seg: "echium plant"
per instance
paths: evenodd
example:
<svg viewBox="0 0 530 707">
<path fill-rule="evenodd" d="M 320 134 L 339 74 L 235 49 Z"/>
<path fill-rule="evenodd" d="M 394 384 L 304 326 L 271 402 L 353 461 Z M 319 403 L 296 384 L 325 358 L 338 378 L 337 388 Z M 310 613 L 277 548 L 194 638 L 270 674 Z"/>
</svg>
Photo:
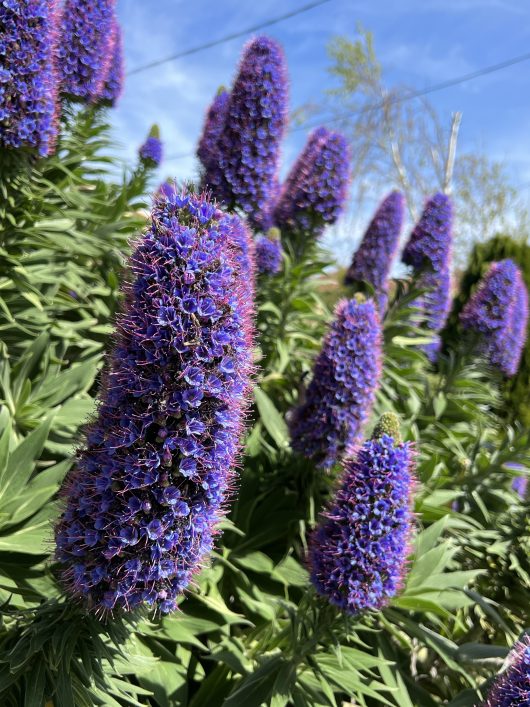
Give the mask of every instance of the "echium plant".
<svg viewBox="0 0 530 707">
<path fill-rule="evenodd" d="M 259 273 L 265 275 L 272 275 L 277 274 L 280 270 L 282 265 L 283 251 L 281 243 L 279 230 L 275 228 L 270 228 L 266 235 L 261 235 L 256 238 L 256 265 Z"/>
<path fill-rule="evenodd" d="M 450 197 L 442 193 L 437 193 L 427 201 L 423 213 L 414 228 L 402 255 L 402 261 L 414 269 L 414 287 L 426 291 L 416 304 L 422 312 L 423 324 L 435 335 L 432 342 L 426 346 L 426 352 L 431 360 L 436 360 L 441 343 L 438 333 L 445 324 L 451 305 L 451 270 L 453 210 Z"/>
<path fill-rule="evenodd" d="M 388 276 L 398 247 L 404 212 L 404 196 L 398 191 L 392 191 L 381 203 L 368 227 L 348 269 L 345 276 L 345 285 L 362 287 L 363 283 L 369 284 L 373 289 L 377 298 L 381 313 L 385 309 L 388 296 Z"/>
<path fill-rule="evenodd" d="M 54 58 L 58 40 L 57 27 L 59 7 L 57 0 L 29 0 L 22 2 L 15 0 L 7 0 L 0 4 L 0 55 L 2 59 L 0 66 L 0 147 L 13 148 L 29 147 L 36 149 L 42 157 L 53 152 L 57 136 L 58 97 L 58 81 Z"/>
<path fill-rule="evenodd" d="M 219 147 L 218 142 L 225 123 L 229 99 L 229 94 L 224 87 L 220 87 L 217 93 L 208 109 L 196 153 L 202 165 L 203 170 L 202 179 L 203 186 L 219 183 L 221 179 L 219 161 Z"/>
<path fill-rule="evenodd" d="M 118 318 L 116 342 L 100 392 L 97 418 L 91 425 L 65 489 L 66 505 L 56 530 L 57 557 L 63 565 L 62 576 L 68 591 L 97 612 L 131 610 L 144 602 L 166 613 L 175 609 L 177 599 L 212 548 L 217 523 L 222 516 L 233 478 L 250 384 L 252 339 L 251 307 L 238 265 L 239 249 L 233 235 L 239 219 L 223 214 L 209 198 L 179 191 L 167 183 L 159 191 L 152 210 L 151 223 L 131 257 L 132 282 L 125 287 L 124 313 Z"/>
<path fill-rule="evenodd" d="M 515 645 L 508 659 L 508 665 L 496 680 L 486 701 L 482 707 L 525 707 L 530 704 L 530 638 L 527 636 Z"/>
<path fill-rule="evenodd" d="M 213 190 L 213 195 L 231 209 L 237 207 L 244 212 L 250 224 L 255 228 L 266 229 L 271 225 L 271 210 L 277 189 L 277 175 L 281 141 L 284 134 L 287 119 L 288 95 L 285 58 L 280 44 L 267 37 L 256 37 L 245 46 L 239 70 L 229 96 L 225 119 L 218 141 L 218 158 L 220 169 L 215 171 L 205 185 Z"/>
<path fill-rule="evenodd" d="M 349 448 L 360 440 L 362 429 L 371 412 L 381 375 L 382 347 L 381 323 L 375 302 L 358 293 L 353 299 L 340 301 L 336 307 L 334 317 L 314 366 L 313 377 L 306 392 L 305 398 L 293 412 L 290 421 L 291 445 L 294 450 L 313 460 L 320 468 L 329 469 L 345 454 Z"/>
<path fill-rule="evenodd" d="M 492 263 L 473 294 L 462 311 L 460 319 L 465 330 L 472 332 L 478 337 L 480 351 L 487 357 L 492 366 L 499 368 L 506 376 L 513 376 L 517 371 L 526 338 L 528 319 L 528 294 L 519 268 L 510 258 L 499 262 Z"/>
<path fill-rule="evenodd" d="M 96 3 L 89 0 L 66 0 L 62 15 L 62 23 L 60 40 L 58 46 L 58 66 L 62 92 L 74 98 L 87 102 L 95 102 L 101 99 L 113 60 L 113 51 L 115 36 L 115 0 L 102 0 Z"/>
<path fill-rule="evenodd" d="M 103 103 L 114 106 L 117 102 L 122 93 L 124 81 L 124 68 L 123 45 L 122 31 L 118 21 L 114 17 L 112 32 L 112 56 L 107 76 L 102 90 L 99 99 Z"/>
<path fill-rule="evenodd" d="M 158 125 L 154 124 L 152 127 L 146 140 L 139 148 L 139 157 L 142 163 L 147 167 L 159 167 L 163 158 L 163 145 L 160 136 L 160 131 Z"/>
<path fill-rule="evenodd" d="M 327 225 L 333 224 L 342 212 L 347 196 L 349 180 L 349 149 L 346 139 L 340 134 L 322 127 L 315 130 L 309 137 L 305 147 L 290 171 L 286 180 L 282 187 L 274 212 L 274 222 L 280 229 L 300 238 L 304 234 L 310 237 L 318 237 Z"/>
<path fill-rule="evenodd" d="M 410 442 L 402 442 L 399 430 L 399 420 L 394 413 L 385 413 L 377 424 L 372 437 L 352 453 L 345 462 L 339 489 L 327 508 L 310 540 L 309 557 L 312 581 L 317 591 L 342 610 L 354 616 L 368 610 L 381 610 L 402 587 L 406 570 L 414 522 L 412 507 L 415 484 L 415 454 Z"/>
</svg>

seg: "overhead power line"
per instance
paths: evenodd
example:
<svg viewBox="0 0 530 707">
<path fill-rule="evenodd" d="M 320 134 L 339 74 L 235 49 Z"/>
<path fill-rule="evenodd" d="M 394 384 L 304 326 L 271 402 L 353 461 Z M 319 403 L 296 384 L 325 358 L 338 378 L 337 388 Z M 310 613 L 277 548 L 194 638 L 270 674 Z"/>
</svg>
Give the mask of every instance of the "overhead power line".
<svg viewBox="0 0 530 707">
<path fill-rule="evenodd" d="M 405 95 L 399 96 L 385 100 L 373 105 L 366 106 L 355 111 L 346 112 L 329 119 L 316 121 L 292 128 L 289 132 L 295 132 L 333 123 L 352 117 L 373 111 L 381 110 L 391 105 L 395 105 L 464 83 L 501 70 L 526 61 L 530 60 L 530 52 L 513 57 L 502 62 L 484 67 L 475 71 L 434 84 L 432 84 L 422 89 L 407 92 Z M 170 156 L 166 159 L 180 159 L 192 156 L 194 153 L 181 154 Z"/>
<path fill-rule="evenodd" d="M 205 50 L 276 24 L 306 12 L 331 1 L 332 0 L 316 0 L 289 12 L 254 25 L 211 41 L 190 48 L 161 59 L 153 61 L 135 68 L 128 72 L 128 76 L 136 74 L 158 66 Z"/>
<path fill-rule="evenodd" d="M 346 112 L 324 121 L 316 121 L 312 123 L 302 125 L 292 129 L 291 132 L 310 129 L 322 125 L 338 122 L 346 118 L 370 112 L 376 110 L 381 110 L 389 106 L 402 103 L 417 98 L 476 79 L 526 61 L 530 60 L 530 52 L 513 57 L 502 62 L 484 67 L 475 71 L 434 84 L 432 84 L 422 89 L 407 92 L 406 94 L 385 100 L 373 105 L 364 107 L 355 111 Z"/>
</svg>

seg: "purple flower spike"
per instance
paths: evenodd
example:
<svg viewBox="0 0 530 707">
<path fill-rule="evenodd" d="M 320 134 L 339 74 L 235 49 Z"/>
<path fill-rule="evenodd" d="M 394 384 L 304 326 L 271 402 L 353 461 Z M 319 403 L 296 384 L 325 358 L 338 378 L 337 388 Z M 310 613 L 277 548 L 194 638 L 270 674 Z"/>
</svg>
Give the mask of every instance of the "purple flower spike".
<svg viewBox="0 0 530 707">
<path fill-rule="evenodd" d="M 256 247 L 250 230 L 246 223 L 236 215 L 232 215 L 226 219 L 230 219 L 232 237 L 232 241 L 236 249 L 235 259 L 241 276 L 241 283 L 242 307 L 246 308 L 248 317 L 253 320 L 255 313 L 255 292 L 256 270 Z M 252 346 L 252 341 L 249 339 L 249 346 Z"/>
<path fill-rule="evenodd" d="M 350 614 L 357 615 L 365 611 L 381 610 L 402 587 L 406 570 L 413 525 L 412 503 L 415 484 L 415 454 L 410 443 L 400 441 L 399 422 L 393 413 L 385 413 L 372 438 L 352 452 L 352 456 L 345 461 L 339 489 L 310 539 L 309 556 L 312 582 L 318 593 L 327 598 L 329 602 Z"/>
<path fill-rule="evenodd" d="M 451 304 L 451 271 L 453 210 L 450 197 L 442 193 L 438 193 L 428 200 L 419 221 L 414 228 L 402 255 L 402 261 L 406 264 L 412 266 L 414 271 L 414 283 L 417 288 L 428 291 L 415 304 L 423 313 L 426 327 L 435 334 L 443 327 L 449 313 Z M 431 360 L 435 361 L 440 345 L 440 338 L 436 335 L 433 342 L 424 349 Z"/>
<path fill-rule="evenodd" d="M 219 170 L 208 176 L 207 186 L 212 189 L 214 196 L 230 208 L 238 207 L 243 211 L 251 226 L 264 230 L 271 225 L 271 206 L 276 190 L 280 146 L 287 122 L 288 96 L 285 58 L 279 43 L 267 37 L 257 37 L 246 45 L 235 82 L 229 97 L 225 122 L 218 141 Z"/>
<path fill-rule="evenodd" d="M 388 295 L 388 287 L 387 280 L 399 244 L 399 240 L 404 214 L 404 196 L 398 191 L 392 191 L 381 203 L 367 229 L 360 245 L 345 276 L 345 284 L 350 285 L 357 283 L 368 283 L 373 287 L 380 304 L 380 311 L 384 311 Z"/>
<path fill-rule="evenodd" d="M 150 135 L 142 145 L 139 150 L 139 156 L 141 160 L 146 166 L 153 167 L 157 167 L 161 164 L 163 155 L 163 146 L 161 140 L 156 136 Z"/>
<path fill-rule="evenodd" d="M 61 80 L 61 89 L 63 93 L 86 102 L 95 102 L 101 99 L 113 60 L 113 51 L 115 39 L 115 0 L 102 0 L 96 3 L 91 0 L 66 0 L 62 16 L 62 32 L 58 48 L 58 63 Z"/>
<path fill-rule="evenodd" d="M 112 31 L 112 57 L 108 73 L 99 100 L 108 105 L 115 106 L 123 90 L 124 78 L 123 39 L 121 28 L 116 19 L 114 19 Z"/>
<path fill-rule="evenodd" d="M 512 484 L 512 488 L 522 499 L 526 498 L 527 491 L 528 485 L 528 476 L 521 476 L 513 479 Z"/>
<path fill-rule="evenodd" d="M 349 181 L 349 149 L 346 139 L 338 133 L 329 131 L 322 126 L 311 134 L 304 149 L 293 166 L 281 190 L 274 212 L 274 223 L 283 230 L 296 234 L 309 234 L 318 237 L 326 226 L 335 223 L 342 211 L 346 200 Z"/>
<path fill-rule="evenodd" d="M 125 308 L 117 323 L 116 343 L 100 393 L 99 409 L 66 487 L 66 506 L 56 530 L 57 558 L 64 565 L 63 579 L 70 592 L 98 613 L 133 609 L 144 602 L 165 613 L 175 610 L 177 600 L 212 548 L 217 524 L 223 514 L 233 481 L 251 380 L 252 326 L 244 274 L 240 272 L 240 252 L 234 230 L 239 221 L 220 212 L 207 196 L 184 193 L 165 183 L 156 197 L 150 225 L 131 258 L 132 283 L 125 287 Z"/>
<path fill-rule="evenodd" d="M 220 87 L 207 112 L 202 132 L 197 149 L 197 155 L 203 167 L 203 174 L 202 183 L 206 189 L 208 185 L 220 183 L 222 177 L 220 172 L 219 159 L 219 149 L 218 142 L 224 126 L 228 109 L 229 97 L 229 93 L 222 87 Z"/>
<path fill-rule="evenodd" d="M 11 148 L 29 147 L 36 149 L 41 157 L 53 153 L 57 137 L 58 97 L 58 80 L 54 59 L 58 41 L 57 29 L 58 15 L 58 3 L 54 0 L 28 0 L 21 2 L 14 0 L 7 0 L 0 5 L 0 147 Z"/>
<path fill-rule="evenodd" d="M 377 308 L 372 300 L 365 300 L 364 296 L 359 294 L 353 299 L 339 302 L 335 311 L 335 316 L 315 364 L 313 378 L 307 390 L 306 400 L 294 410 L 290 424 L 292 448 L 315 462 L 321 468 L 330 469 L 350 447 L 359 441 L 363 426 L 371 412 L 381 375 L 382 345 L 381 326 Z"/>
<path fill-rule="evenodd" d="M 522 640 L 516 643 L 508 658 L 508 664 L 504 671 L 498 676 L 483 707 L 525 707 L 530 704 L 530 637 L 525 636 Z"/>
<path fill-rule="evenodd" d="M 528 320 L 528 294 L 520 270 L 511 259 L 492 263 L 480 282 L 478 287 L 464 308 L 460 316 L 463 327 L 477 336 L 479 349 L 495 368 L 499 369 L 507 376 L 513 376 L 517 371 L 526 339 Z"/>
<path fill-rule="evenodd" d="M 529 311 L 528 300 L 528 291 L 523 279 L 521 271 L 517 271 L 517 285 L 512 314 L 511 322 L 508 333 L 505 354 L 505 358 L 507 375 L 512 376 L 516 374 L 519 368 L 527 337 Z"/>
<path fill-rule="evenodd" d="M 279 232 L 276 234 L 277 229 L 270 229 L 267 235 L 257 237 L 256 242 L 256 261 L 258 272 L 261 274 L 272 275 L 276 274 L 280 271 L 282 264 L 283 251 L 281 243 L 279 239 Z"/>
</svg>

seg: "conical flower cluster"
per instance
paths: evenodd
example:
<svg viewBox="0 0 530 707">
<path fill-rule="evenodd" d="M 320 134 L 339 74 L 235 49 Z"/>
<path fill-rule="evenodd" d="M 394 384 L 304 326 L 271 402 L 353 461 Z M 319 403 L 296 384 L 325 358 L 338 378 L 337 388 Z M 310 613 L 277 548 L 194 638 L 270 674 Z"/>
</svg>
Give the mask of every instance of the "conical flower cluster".
<svg viewBox="0 0 530 707">
<path fill-rule="evenodd" d="M 437 193 L 427 201 L 424 211 L 415 227 L 403 252 L 402 259 L 404 263 L 414 268 L 414 287 L 427 291 L 416 304 L 425 316 L 424 324 L 432 333 L 437 333 L 445 324 L 451 306 L 451 270 L 453 210 L 450 198 L 442 193 Z M 441 343 L 437 335 L 432 343 L 425 348 L 431 360 L 435 360 Z"/>
<path fill-rule="evenodd" d="M 132 283 L 125 288 L 125 307 L 117 325 L 117 337 L 100 394 L 98 414 L 89 431 L 66 488 L 66 507 L 56 530 L 57 556 L 64 566 L 63 578 L 70 592 L 98 611 L 129 610 L 144 602 L 166 613 L 175 609 L 177 599 L 212 548 L 214 535 L 229 493 L 239 449 L 243 420 L 250 386 L 252 338 L 248 292 L 239 268 L 240 252 L 234 230 L 239 224 L 237 217 L 223 215 L 207 197 L 182 193 L 166 183 L 159 191 L 152 212 L 151 224 L 131 257 Z"/>
<path fill-rule="evenodd" d="M 41 156 L 49 155 L 54 149 L 57 136 L 58 82 L 54 58 L 57 47 L 58 37 L 56 29 L 58 20 L 58 4 L 56 0 L 28 0 L 21 2 L 14 0 L 6 0 L 0 4 L 0 147 L 13 148 L 28 147 L 36 149 Z"/>
<path fill-rule="evenodd" d="M 123 41 L 121 28 L 116 19 L 114 19 L 112 31 L 112 56 L 108 73 L 99 100 L 104 103 L 114 107 L 122 93 L 124 81 L 124 70 Z"/>
<path fill-rule="evenodd" d="M 271 205 L 277 190 L 277 174 L 281 141 L 286 127 L 288 100 L 286 66 L 283 51 L 278 43 L 268 37 L 257 37 L 249 42 L 244 50 L 238 73 L 229 96 L 224 125 L 218 140 L 218 150 L 219 170 L 208 176 L 206 186 L 212 189 L 215 196 L 229 208 L 237 207 L 242 210 L 253 227 L 265 229 L 270 225 Z"/>
<path fill-rule="evenodd" d="M 399 433 L 399 423 L 394 414 L 385 414 L 371 437 L 345 461 L 339 489 L 322 518 L 310 540 L 309 557 L 312 581 L 318 593 L 326 597 L 330 602 L 349 614 L 356 615 L 368 610 L 381 610 L 403 585 L 413 526 L 412 500 L 415 485 L 414 468 L 414 452 L 410 443 L 402 443 Z"/>
<path fill-rule="evenodd" d="M 256 263 L 259 274 L 274 275 L 280 271 L 282 264 L 283 251 L 281 242 L 278 238 L 267 235 L 257 236 L 256 243 Z"/>
<path fill-rule="evenodd" d="M 530 703 L 530 638 L 527 636 L 515 645 L 508 659 L 508 666 L 497 678 L 483 707 L 527 707 Z"/>
<path fill-rule="evenodd" d="M 398 247 L 404 212 L 404 196 L 398 191 L 392 191 L 381 203 L 367 229 L 360 245 L 345 276 L 345 284 L 361 286 L 364 282 L 372 286 L 380 306 L 380 312 L 385 310 L 388 294 L 388 276 Z"/>
<path fill-rule="evenodd" d="M 336 308 L 334 318 L 314 367 L 313 377 L 308 387 L 305 400 L 293 412 L 290 424 L 292 446 L 294 450 L 313 460 L 320 467 L 328 469 L 336 463 L 352 445 L 359 441 L 363 427 L 372 409 L 381 374 L 382 346 L 381 323 L 374 300 L 365 300 L 362 294 L 353 299 L 340 301 Z"/>
<path fill-rule="evenodd" d="M 528 321 L 528 293 L 519 268 L 511 259 L 492 263 L 460 315 L 463 327 L 478 337 L 480 350 L 489 360 L 491 365 L 499 369 L 507 376 L 512 376 L 517 372 L 526 338 Z"/>
<path fill-rule="evenodd" d="M 153 136 L 149 136 L 139 149 L 139 156 L 142 162 L 144 162 L 147 166 L 156 167 L 160 165 L 162 161 L 163 151 L 163 146 L 161 140 L 158 138 Z"/>
<path fill-rule="evenodd" d="M 62 27 L 60 41 L 58 47 L 58 64 L 62 92 L 76 98 L 89 102 L 99 101 L 102 97 L 114 58 L 114 46 L 116 37 L 115 16 L 115 0 L 101 0 L 97 3 L 90 0 L 66 0 L 62 16 Z"/>
<path fill-rule="evenodd" d="M 205 189 L 211 184 L 217 184 L 221 183 L 221 177 L 219 161 L 219 147 L 218 143 L 224 126 L 228 108 L 229 94 L 223 87 L 221 87 L 208 109 L 205 120 L 202 132 L 197 149 L 197 155 L 203 167 L 202 182 Z"/>
<path fill-rule="evenodd" d="M 160 138 L 160 130 L 158 125 L 154 124 L 151 128 L 147 138 L 143 144 L 140 147 L 138 152 L 141 163 L 148 168 L 154 168 L 160 166 L 163 158 L 163 144 Z"/>
<path fill-rule="evenodd" d="M 326 225 L 331 225 L 337 220 L 342 211 L 346 200 L 349 181 L 349 149 L 345 138 L 337 132 L 332 132 L 321 126 L 311 134 L 304 149 L 293 166 L 282 188 L 274 212 L 274 222 L 278 227 L 295 235 L 307 234 L 314 237 L 318 237 Z"/>
</svg>

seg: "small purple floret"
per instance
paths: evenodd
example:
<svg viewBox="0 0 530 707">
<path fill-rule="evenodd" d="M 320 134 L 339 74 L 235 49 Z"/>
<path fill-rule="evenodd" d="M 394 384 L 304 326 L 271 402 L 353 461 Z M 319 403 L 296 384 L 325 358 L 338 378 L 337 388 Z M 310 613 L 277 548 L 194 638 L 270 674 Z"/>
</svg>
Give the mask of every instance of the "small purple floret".
<svg viewBox="0 0 530 707">
<path fill-rule="evenodd" d="M 414 470 L 414 453 L 410 443 L 403 443 L 386 434 L 367 441 L 345 462 L 339 490 L 322 517 L 310 541 L 309 556 L 311 579 L 318 593 L 345 612 L 354 615 L 371 610 L 380 611 L 400 590 L 403 584 L 413 525 L 412 499 L 415 485 Z"/>
<path fill-rule="evenodd" d="M 315 130 L 309 137 L 305 147 L 292 168 L 281 190 L 274 212 L 274 222 L 282 230 L 298 236 L 303 234 L 318 237 L 327 225 L 333 224 L 341 214 L 346 201 L 349 182 L 349 149 L 346 139 L 340 134 L 322 127 Z"/>
<path fill-rule="evenodd" d="M 361 295 L 354 299 L 340 301 L 335 310 L 335 316 L 314 366 L 313 378 L 307 389 L 306 398 L 293 412 L 290 424 L 292 448 L 315 462 L 321 468 L 330 469 L 350 447 L 359 441 L 364 426 L 372 409 L 381 374 L 382 346 L 381 326 L 377 308 L 372 300 L 364 300 Z"/>
<path fill-rule="evenodd" d="M 125 307 L 117 323 L 116 342 L 100 392 L 97 417 L 91 426 L 65 489 L 66 505 L 56 530 L 57 558 L 63 565 L 62 577 L 70 592 L 96 611 L 132 610 L 143 602 L 164 612 L 175 610 L 177 600 L 212 548 L 218 520 L 222 517 L 235 472 L 252 373 L 252 307 L 234 231 L 240 219 L 223 214 L 207 196 L 183 193 L 164 183 L 155 199 L 150 225 L 131 258 L 132 283 L 125 287 Z"/>
</svg>

